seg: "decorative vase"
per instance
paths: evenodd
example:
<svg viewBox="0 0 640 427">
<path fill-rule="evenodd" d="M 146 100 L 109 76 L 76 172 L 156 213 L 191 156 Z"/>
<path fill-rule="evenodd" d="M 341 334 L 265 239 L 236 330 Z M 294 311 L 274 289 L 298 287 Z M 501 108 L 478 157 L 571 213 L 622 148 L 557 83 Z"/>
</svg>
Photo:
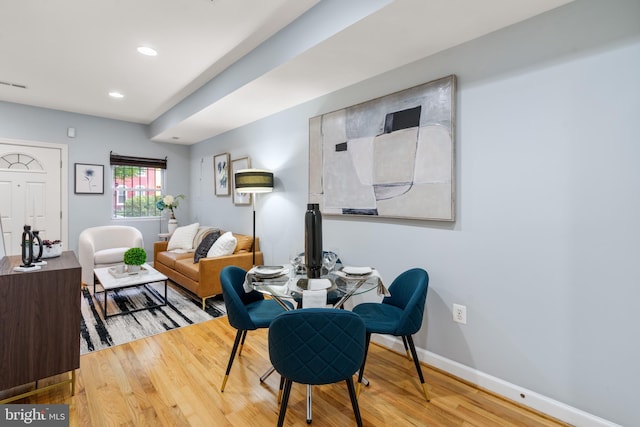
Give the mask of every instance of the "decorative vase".
<svg viewBox="0 0 640 427">
<path fill-rule="evenodd" d="M 168 220 L 168 233 L 171 234 L 178 228 L 178 221 L 174 218 Z"/>
<path fill-rule="evenodd" d="M 323 264 L 322 241 L 322 217 L 319 208 L 319 204 L 308 204 L 305 216 L 305 264 L 308 278 L 320 278 Z"/>
<path fill-rule="evenodd" d="M 127 271 L 130 273 L 136 273 L 140 271 L 141 270 L 141 266 L 139 265 L 127 265 Z"/>
<path fill-rule="evenodd" d="M 43 243 L 43 252 L 42 257 L 43 259 L 47 258 L 51 258 L 60 256 L 62 251 L 62 246 L 61 242 L 54 243 L 46 240 Z"/>
</svg>

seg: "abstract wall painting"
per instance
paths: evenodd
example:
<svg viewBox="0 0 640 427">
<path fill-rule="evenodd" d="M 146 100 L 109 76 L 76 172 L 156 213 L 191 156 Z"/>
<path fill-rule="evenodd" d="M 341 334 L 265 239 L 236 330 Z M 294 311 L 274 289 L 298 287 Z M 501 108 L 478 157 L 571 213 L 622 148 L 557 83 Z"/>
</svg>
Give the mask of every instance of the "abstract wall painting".
<svg viewBox="0 0 640 427">
<path fill-rule="evenodd" d="M 311 118 L 309 124 L 309 203 L 320 203 L 322 214 L 333 215 L 352 215 L 446 221 L 455 221 L 455 113 L 456 79 L 455 74 L 357 105 Z"/>
</svg>

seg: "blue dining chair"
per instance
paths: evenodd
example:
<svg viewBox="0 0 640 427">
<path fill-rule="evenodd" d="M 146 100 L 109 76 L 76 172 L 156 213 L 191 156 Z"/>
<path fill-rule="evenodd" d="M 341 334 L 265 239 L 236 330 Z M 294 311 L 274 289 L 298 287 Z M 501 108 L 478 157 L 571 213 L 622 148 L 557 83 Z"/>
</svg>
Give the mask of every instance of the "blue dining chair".
<svg viewBox="0 0 640 427">
<path fill-rule="evenodd" d="M 275 300 L 265 299 L 263 294 L 257 291 L 245 292 L 243 285 L 247 271 L 235 266 L 227 266 L 222 269 L 220 276 L 224 301 L 227 313 L 227 318 L 231 326 L 235 328 L 237 332 L 220 392 L 223 392 L 236 354 L 240 355 L 248 331 L 263 328 L 268 328 L 274 318 L 280 314 L 284 313 L 285 309 Z M 285 301 L 292 310 L 293 305 Z"/>
<path fill-rule="evenodd" d="M 274 319 L 269 328 L 268 342 L 270 360 L 275 369 L 284 379 L 284 387 L 277 426 L 283 426 L 291 389 L 293 382 L 310 385 L 332 384 L 341 381 L 346 381 L 357 425 L 363 426 L 352 377 L 364 362 L 366 331 L 364 323 L 359 316 L 349 311 L 329 308 L 309 308 L 285 312 Z"/>
<path fill-rule="evenodd" d="M 429 277 L 427 272 L 420 268 L 413 268 L 402 273 L 395 279 L 389 287 L 390 297 L 385 297 L 381 303 L 362 303 L 355 306 L 352 311 L 362 317 L 366 327 L 366 348 L 364 360 L 358 376 L 357 395 L 360 391 L 371 335 L 373 333 L 390 335 L 402 337 L 403 343 L 406 351 L 411 353 L 423 390 L 426 401 L 430 399 L 412 337 L 421 328 L 427 295 Z"/>
</svg>

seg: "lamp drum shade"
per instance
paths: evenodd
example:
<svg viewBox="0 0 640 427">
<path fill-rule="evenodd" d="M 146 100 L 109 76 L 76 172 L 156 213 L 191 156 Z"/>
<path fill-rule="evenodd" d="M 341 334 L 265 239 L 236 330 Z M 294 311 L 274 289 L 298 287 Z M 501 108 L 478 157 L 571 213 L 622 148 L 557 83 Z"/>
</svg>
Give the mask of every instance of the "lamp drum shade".
<svg viewBox="0 0 640 427">
<path fill-rule="evenodd" d="M 240 193 L 264 193 L 273 191 L 274 181 L 274 177 L 271 171 L 256 169 L 243 169 L 237 171 L 235 174 L 235 189 Z"/>
</svg>

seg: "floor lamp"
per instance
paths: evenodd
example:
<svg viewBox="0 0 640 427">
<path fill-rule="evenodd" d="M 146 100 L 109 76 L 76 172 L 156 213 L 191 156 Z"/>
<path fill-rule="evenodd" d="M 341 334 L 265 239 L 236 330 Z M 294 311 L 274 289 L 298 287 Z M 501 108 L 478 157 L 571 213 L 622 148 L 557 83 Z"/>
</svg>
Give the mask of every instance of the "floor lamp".
<svg viewBox="0 0 640 427">
<path fill-rule="evenodd" d="M 255 200 L 258 193 L 265 193 L 273 191 L 274 181 L 274 177 L 272 172 L 266 170 L 256 169 L 241 169 L 236 172 L 234 178 L 234 189 L 240 193 L 252 194 L 253 220 L 253 264 L 255 267 L 256 235 L 255 228 L 256 222 L 255 217 L 256 213 L 255 208 Z"/>
</svg>

